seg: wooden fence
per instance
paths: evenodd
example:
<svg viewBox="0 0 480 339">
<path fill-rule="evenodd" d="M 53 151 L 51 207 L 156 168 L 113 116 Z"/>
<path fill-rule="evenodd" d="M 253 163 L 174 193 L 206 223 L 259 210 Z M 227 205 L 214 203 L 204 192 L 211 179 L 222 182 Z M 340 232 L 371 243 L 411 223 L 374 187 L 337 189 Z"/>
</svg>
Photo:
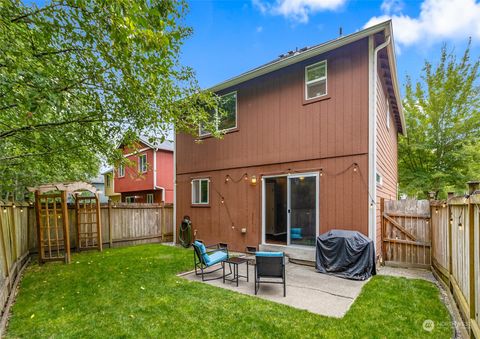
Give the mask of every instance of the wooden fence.
<svg viewBox="0 0 480 339">
<path fill-rule="evenodd" d="M 20 204 L 0 204 L 0 311 L 2 315 L 0 322 L 0 337 L 7 321 L 6 315 L 10 304 L 13 299 L 15 286 L 21 272 L 29 258 L 29 254 L 37 252 L 36 220 L 34 208 L 26 203 Z M 105 245 L 112 247 L 153 242 L 173 241 L 173 205 L 162 206 L 155 204 L 133 204 L 117 203 L 101 205 L 102 241 Z M 70 243 L 72 248 L 76 247 L 75 209 L 73 205 L 68 207 L 70 232 Z"/>
<path fill-rule="evenodd" d="M 431 263 L 431 253 L 430 208 L 428 200 L 414 200 L 386 201 L 382 199 L 381 203 L 382 225 L 382 255 L 384 260 L 387 264 L 414 267 L 429 268 Z"/>
<path fill-rule="evenodd" d="M 446 201 L 432 201 L 431 205 L 432 213 L 432 265 L 433 271 L 439 279 L 445 283 L 456 301 L 461 315 L 470 329 L 471 337 L 480 338 L 480 218 L 480 194 L 472 194 L 469 196 L 451 197 Z"/>
</svg>

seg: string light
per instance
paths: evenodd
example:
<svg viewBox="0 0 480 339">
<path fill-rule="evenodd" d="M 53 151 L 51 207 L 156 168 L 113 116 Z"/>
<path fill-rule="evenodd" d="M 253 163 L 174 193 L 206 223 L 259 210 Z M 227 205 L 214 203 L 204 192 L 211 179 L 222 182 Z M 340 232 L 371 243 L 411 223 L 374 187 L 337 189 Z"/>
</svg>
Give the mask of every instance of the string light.
<svg viewBox="0 0 480 339">
<path fill-rule="evenodd" d="M 320 177 L 324 176 L 323 175 L 323 168 L 320 168 L 319 173 Z"/>
<path fill-rule="evenodd" d="M 447 206 L 445 202 L 442 204 L 443 209 L 444 208 Z"/>
<path fill-rule="evenodd" d="M 463 225 L 460 221 L 458 224 L 458 228 L 460 232 L 461 231 L 463 230 Z"/>
<path fill-rule="evenodd" d="M 229 183 L 230 178 L 228 174 L 225 179 L 226 184 L 228 181 Z"/>
<path fill-rule="evenodd" d="M 374 206 L 374 201 L 372 200 L 370 204 L 370 208 L 373 208 Z"/>
<path fill-rule="evenodd" d="M 438 207 L 435 208 L 435 213 L 439 214 L 438 213 Z"/>
<path fill-rule="evenodd" d="M 7 209 L 4 205 L 3 210 L 3 212 L 6 213 L 7 211 Z"/>
<path fill-rule="evenodd" d="M 358 170 L 358 164 L 356 163 L 354 163 L 353 170 L 355 172 L 359 171 Z"/>
<path fill-rule="evenodd" d="M 21 213 L 23 213 L 23 207 L 21 207 L 20 210 Z"/>
<path fill-rule="evenodd" d="M 244 175 L 244 180 L 248 180 L 248 175 L 246 172 Z"/>
<path fill-rule="evenodd" d="M 225 202 L 223 195 L 221 198 L 221 203 L 224 204 Z"/>
</svg>

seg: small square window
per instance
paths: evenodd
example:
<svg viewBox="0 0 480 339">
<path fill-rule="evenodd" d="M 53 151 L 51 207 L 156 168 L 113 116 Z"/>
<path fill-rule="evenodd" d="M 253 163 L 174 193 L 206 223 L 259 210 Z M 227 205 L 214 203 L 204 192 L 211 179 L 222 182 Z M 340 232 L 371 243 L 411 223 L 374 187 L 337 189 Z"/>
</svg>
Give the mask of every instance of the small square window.
<svg viewBox="0 0 480 339">
<path fill-rule="evenodd" d="M 154 203 L 154 195 L 150 193 L 151 194 L 147 194 L 147 203 Z"/>
<path fill-rule="evenodd" d="M 135 203 L 135 197 L 133 196 L 127 196 L 125 199 L 126 202 L 129 203 Z"/>
<path fill-rule="evenodd" d="M 192 204 L 197 205 L 207 205 L 209 202 L 209 179 L 195 179 L 193 180 L 192 181 Z"/>
<path fill-rule="evenodd" d="M 139 167 L 139 172 L 142 173 L 143 173 L 147 172 L 147 156 L 146 154 L 143 154 L 139 155 L 138 165 Z"/>
<path fill-rule="evenodd" d="M 118 170 L 118 177 L 124 177 L 125 175 L 125 169 L 124 165 L 119 165 Z"/>
<path fill-rule="evenodd" d="M 376 184 L 380 186 L 382 186 L 383 182 L 383 180 L 382 176 L 378 173 L 376 173 Z"/>
<path fill-rule="evenodd" d="M 221 115 L 219 112 L 213 111 L 211 113 L 211 118 L 215 125 L 217 131 L 223 132 L 237 128 L 237 92 L 233 92 L 221 96 L 220 101 L 220 105 L 223 111 Z M 199 131 L 200 136 L 204 136 L 210 133 L 201 126 L 200 124 Z"/>
<path fill-rule="evenodd" d="M 315 64 L 310 65 L 305 68 L 305 99 L 308 100 L 323 96 L 327 94 L 327 61 L 325 60 Z"/>
</svg>

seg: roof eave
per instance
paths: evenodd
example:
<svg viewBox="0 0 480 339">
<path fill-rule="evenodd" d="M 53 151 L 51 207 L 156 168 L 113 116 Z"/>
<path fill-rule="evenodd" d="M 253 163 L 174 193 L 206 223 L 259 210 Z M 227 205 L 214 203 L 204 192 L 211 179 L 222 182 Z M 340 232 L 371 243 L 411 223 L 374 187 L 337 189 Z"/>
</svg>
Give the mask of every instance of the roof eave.
<svg viewBox="0 0 480 339">
<path fill-rule="evenodd" d="M 395 45 L 393 33 L 393 28 L 392 21 L 390 20 L 384 23 L 389 24 L 386 28 L 386 35 L 389 35 L 391 39 L 391 43 L 387 47 L 388 58 L 389 62 L 389 66 L 391 70 L 393 87 L 397 101 L 398 110 L 399 114 L 402 131 L 402 135 L 406 136 L 407 132 L 404 113 L 403 108 L 397 75 Z"/>
<path fill-rule="evenodd" d="M 391 27 L 391 21 L 386 21 L 351 34 L 337 38 L 337 39 L 314 47 L 302 53 L 281 59 L 277 61 L 255 69 L 246 72 L 240 75 L 222 82 L 207 89 L 208 91 L 217 92 L 244 82 L 260 76 L 280 69 L 299 62 L 346 45 L 387 29 Z"/>
</svg>

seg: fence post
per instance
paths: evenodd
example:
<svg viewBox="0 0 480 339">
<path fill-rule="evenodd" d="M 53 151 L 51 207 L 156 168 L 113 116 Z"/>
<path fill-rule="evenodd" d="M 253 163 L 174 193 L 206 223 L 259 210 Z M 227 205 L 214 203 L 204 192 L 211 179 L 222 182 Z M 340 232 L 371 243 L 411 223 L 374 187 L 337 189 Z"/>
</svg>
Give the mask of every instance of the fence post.
<svg viewBox="0 0 480 339">
<path fill-rule="evenodd" d="M 476 316 L 476 306 L 475 283 L 475 259 L 474 218 L 474 207 L 473 200 L 471 196 L 478 188 L 480 182 L 476 181 L 471 181 L 467 183 L 468 185 L 468 200 L 469 222 L 469 263 L 469 295 L 470 317 L 470 322 L 475 322 Z M 470 335 L 473 339 L 474 335 L 470 325 Z"/>
<path fill-rule="evenodd" d="M 161 218 L 162 216 L 161 225 L 161 236 L 162 242 L 165 242 L 165 233 L 166 219 L 165 204 L 162 204 L 161 207 Z"/>
<path fill-rule="evenodd" d="M 452 215 L 452 211 L 450 203 L 451 199 L 454 197 L 454 193 L 449 191 L 448 196 L 447 202 L 448 214 L 448 245 L 447 243 L 449 256 L 448 257 L 448 282 L 449 288 L 452 293 L 453 290 L 453 286 L 451 280 L 451 275 L 453 270 L 452 255 L 452 228 L 453 222 Z"/>
<path fill-rule="evenodd" d="M 2 244 L 1 242 L 2 248 L 2 252 L 4 259 L 6 270 L 6 274 L 5 278 L 8 279 L 10 278 L 10 268 L 8 264 L 8 263 L 5 238 L 4 234 L 3 219 L 1 214 L 0 217 L 0 232 L 1 238 Z M 4 205 L 2 210 L 0 213 L 6 214 L 8 214 L 3 212 L 7 211 L 7 210 L 5 205 Z M 10 281 L 9 284 L 9 288 L 11 284 L 11 282 Z"/>
<path fill-rule="evenodd" d="M 16 227 L 15 217 L 16 213 L 16 207 L 12 207 L 16 205 L 13 204 L 12 206 L 11 215 L 11 231 L 10 233 L 11 237 L 13 254 L 12 263 L 15 262 L 18 256 L 17 246 Z"/>
<path fill-rule="evenodd" d="M 384 264 L 386 255 L 384 254 L 386 253 L 385 244 L 384 237 L 385 239 L 385 220 L 384 216 L 385 206 L 385 199 L 383 198 L 381 198 L 380 203 L 380 207 L 381 227 L 381 252 L 382 250 L 381 256 L 381 260 Z"/>
<path fill-rule="evenodd" d="M 111 218 L 112 206 L 112 202 L 109 198 L 108 203 L 108 224 L 109 242 L 109 248 L 112 248 L 113 243 L 112 234 L 112 222 Z"/>
</svg>

